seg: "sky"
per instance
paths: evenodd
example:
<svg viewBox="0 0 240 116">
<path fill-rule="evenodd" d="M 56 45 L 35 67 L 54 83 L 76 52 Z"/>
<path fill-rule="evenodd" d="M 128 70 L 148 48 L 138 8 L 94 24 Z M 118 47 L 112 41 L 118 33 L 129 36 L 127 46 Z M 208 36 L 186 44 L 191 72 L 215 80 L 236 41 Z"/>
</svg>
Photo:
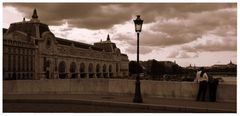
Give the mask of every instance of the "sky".
<svg viewBox="0 0 240 116">
<path fill-rule="evenodd" d="M 134 28 L 133 20 L 136 19 L 136 15 L 141 15 L 141 17 L 144 21 L 142 31 L 140 34 L 140 60 L 146 61 L 147 60 L 155 59 L 159 61 L 176 61 L 176 63 L 183 67 L 191 65 L 200 66 L 210 66 L 216 64 L 226 64 L 230 62 L 230 59 L 233 63 L 237 63 L 237 4 L 231 3 L 147 3 L 116 3 L 114 4 L 106 3 L 32 3 L 4 3 L 3 4 L 3 27 L 8 28 L 11 23 L 22 21 L 24 16 L 28 20 L 30 20 L 32 15 L 33 9 L 37 9 L 39 19 L 41 22 L 49 25 L 51 31 L 58 37 L 90 44 L 106 39 L 109 33 L 112 42 L 116 43 L 117 47 L 121 49 L 121 52 L 127 54 L 130 60 L 136 60 L 136 51 L 137 37 Z"/>
</svg>

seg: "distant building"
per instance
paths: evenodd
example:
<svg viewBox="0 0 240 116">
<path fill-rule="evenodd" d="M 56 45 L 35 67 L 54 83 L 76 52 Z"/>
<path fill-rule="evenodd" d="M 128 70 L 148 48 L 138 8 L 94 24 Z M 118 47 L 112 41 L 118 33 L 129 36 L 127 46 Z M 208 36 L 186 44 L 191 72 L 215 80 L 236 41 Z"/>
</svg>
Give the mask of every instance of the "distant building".
<svg viewBox="0 0 240 116">
<path fill-rule="evenodd" d="M 228 64 L 217 64 L 210 66 L 205 66 L 204 69 L 209 73 L 207 74 L 216 75 L 236 75 L 237 73 L 237 65 L 233 63 L 232 62 L 231 60 Z M 190 65 L 186 67 L 185 68 L 187 72 L 191 71 L 195 71 L 200 69 L 200 67 L 198 66 L 194 66 Z"/>
<path fill-rule="evenodd" d="M 232 61 L 231 61 L 227 64 L 216 64 L 210 67 L 215 68 L 223 68 L 221 69 L 228 68 L 237 68 L 237 65 L 232 63 Z"/>
<path fill-rule="evenodd" d="M 196 67 L 195 65 L 193 66 L 190 64 L 189 66 L 185 67 L 185 69 L 194 70 L 196 70 L 200 68 L 201 67 Z"/>
<path fill-rule="evenodd" d="M 39 21 L 36 8 L 33 13 L 31 21 L 26 21 L 24 17 L 23 22 L 12 23 L 8 29 L 3 29 L 3 79 L 59 79 L 82 78 L 99 78 L 103 77 L 108 78 L 121 77 L 128 76 L 128 64 L 129 62 L 127 54 L 122 54 L 120 50 L 115 43 L 111 42 L 109 34 L 106 41 L 97 42 L 92 45 L 69 40 L 57 37 L 51 32 L 47 24 L 45 24 Z"/>
</svg>

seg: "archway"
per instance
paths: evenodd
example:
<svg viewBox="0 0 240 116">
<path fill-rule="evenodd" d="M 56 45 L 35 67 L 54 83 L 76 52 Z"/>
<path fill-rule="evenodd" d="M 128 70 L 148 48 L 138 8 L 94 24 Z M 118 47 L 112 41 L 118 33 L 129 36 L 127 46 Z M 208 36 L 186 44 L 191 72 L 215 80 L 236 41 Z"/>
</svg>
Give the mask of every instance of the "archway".
<svg viewBox="0 0 240 116">
<path fill-rule="evenodd" d="M 45 60 L 45 67 L 44 65 L 45 73 L 45 77 L 48 79 L 50 79 L 50 64 L 51 64 L 50 60 Z M 28 73 L 27 76 L 28 78 Z"/>
<path fill-rule="evenodd" d="M 96 66 L 96 74 L 97 78 L 100 78 L 101 77 L 100 66 L 98 63 Z"/>
<path fill-rule="evenodd" d="M 66 74 L 65 69 L 66 69 L 66 65 L 64 61 L 61 61 L 59 64 L 59 69 L 58 67 L 59 71 L 59 78 L 61 79 L 65 79 L 66 78 Z"/>
<path fill-rule="evenodd" d="M 85 65 L 86 64 L 82 63 L 80 65 L 80 76 L 81 78 L 85 78 L 86 76 L 85 69 Z"/>
<path fill-rule="evenodd" d="M 102 69 L 103 73 L 103 77 L 106 78 L 107 76 L 107 68 L 105 64 L 103 66 L 103 71 Z"/>
<path fill-rule="evenodd" d="M 77 63 L 73 62 L 70 64 L 70 68 L 71 78 L 76 78 L 77 77 L 76 70 L 76 64 Z"/>
<path fill-rule="evenodd" d="M 112 69 L 112 65 L 109 65 L 109 77 L 112 78 L 113 76 Z"/>
<path fill-rule="evenodd" d="M 91 62 L 88 67 L 88 70 L 89 78 L 93 78 L 94 73 L 93 70 L 93 64 Z"/>
</svg>

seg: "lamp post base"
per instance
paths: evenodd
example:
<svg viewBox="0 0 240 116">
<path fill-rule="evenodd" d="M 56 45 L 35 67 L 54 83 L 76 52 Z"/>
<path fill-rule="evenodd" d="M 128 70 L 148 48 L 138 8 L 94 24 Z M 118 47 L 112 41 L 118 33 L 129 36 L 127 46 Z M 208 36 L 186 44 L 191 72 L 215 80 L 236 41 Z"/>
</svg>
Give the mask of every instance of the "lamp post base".
<svg viewBox="0 0 240 116">
<path fill-rule="evenodd" d="M 142 97 L 141 96 L 140 85 L 140 81 L 138 81 L 140 80 L 136 81 L 135 94 L 133 101 L 135 103 L 143 103 Z"/>
</svg>

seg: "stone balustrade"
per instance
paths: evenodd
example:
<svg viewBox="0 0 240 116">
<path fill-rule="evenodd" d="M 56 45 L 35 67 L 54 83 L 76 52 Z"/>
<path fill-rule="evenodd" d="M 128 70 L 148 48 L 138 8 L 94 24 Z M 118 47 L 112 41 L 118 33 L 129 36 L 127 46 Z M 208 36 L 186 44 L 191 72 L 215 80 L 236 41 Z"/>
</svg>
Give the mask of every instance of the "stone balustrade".
<svg viewBox="0 0 240 116">
<path fill-rule="evenodd" d="M 83 78 L 78 79 L 48 80 L 3 80 L 3 93 L 6 94 L 97 94 L 116 94 L 120 96 L 125 95 L 134 95 L 135 90 L 135 80 L 119 79 L 115 79 L 93 78 Z M 198 84 L 191 82 L 185 82 L 163 81 L 141 80 L 141 91 L 144 100 L 144 96 L 148 96 L 165 98 L 180 99 L 184 99 L 195 100 L 198 88 Z M 228 84 L 220 83 L 217 90 L 217 101 L 232 102 L 236 102 L 236 97 L 237 93 L 235 84 Z"/>
</svg>

